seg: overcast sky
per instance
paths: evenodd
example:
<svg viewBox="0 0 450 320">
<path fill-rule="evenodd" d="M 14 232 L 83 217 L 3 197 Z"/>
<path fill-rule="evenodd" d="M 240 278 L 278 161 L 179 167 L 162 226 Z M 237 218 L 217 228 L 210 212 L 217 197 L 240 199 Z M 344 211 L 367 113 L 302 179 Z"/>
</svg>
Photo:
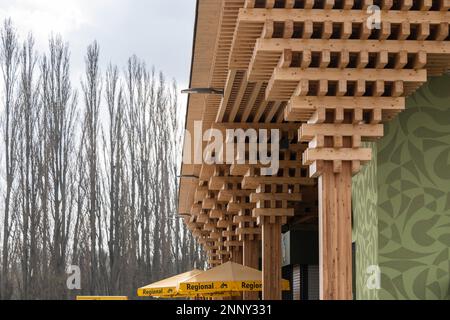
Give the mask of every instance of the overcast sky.
<svg viewBox="0 0 450 320">
<path fill-rule="evenodd" d="M 36 39 L 38 50 L 42 52 L 46 47 L 49 35 L 51 32 L 61 34 L 70 45 L 73 77 L 77 87 L 83 70 L 84 56 L 88 44 L 97 39 L 101 48 L 102 71 L 110 61 L 118 65 L 123 69 L 129 56 L 135 54 L 146 61 L 149 66 L 154 65 L 156 69 L 164 72 L 168 78 L 176 78 L 180 88 L 186 88 L 189 82 L 190 67 L 196 0 L 14 0 L 0 0 L 0 19 L 11 17 L 23 39 L 28 32 L 32 31 Z"/>
</svg>

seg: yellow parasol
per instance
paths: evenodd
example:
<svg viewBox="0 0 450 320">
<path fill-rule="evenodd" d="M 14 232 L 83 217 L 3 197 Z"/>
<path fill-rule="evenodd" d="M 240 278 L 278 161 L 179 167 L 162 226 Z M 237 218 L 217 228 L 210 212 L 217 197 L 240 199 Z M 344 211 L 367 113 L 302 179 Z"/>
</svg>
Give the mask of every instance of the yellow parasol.
<svg viewBox="0 0 450 320">
<path fill-rule="evenodd" d="M 178 293 L 181 295 L 208 294 L 220 293 L 224 294 L 228 292 L 253 292 L 262 291 L 262 272 L 258 270 L 240 265 L 232 262 L 228 262 L 219 266 L 193 276 L 190 278 L 180 282 L 178 288 Z M 289 290 L 289 282 L 286 280 L 282 280 L 282 290 L 285 291 Z"/>
<path fill-rule="evenodd" d="M 139 288 L 137 292 L 139 297 L 164 297 L 171 298 L 177 296 L 177 287 L 179 283 L 203 272 L 195 268 L 194 270 L 184 273 L 162 280 L 141 288 Z"/>
</svg>

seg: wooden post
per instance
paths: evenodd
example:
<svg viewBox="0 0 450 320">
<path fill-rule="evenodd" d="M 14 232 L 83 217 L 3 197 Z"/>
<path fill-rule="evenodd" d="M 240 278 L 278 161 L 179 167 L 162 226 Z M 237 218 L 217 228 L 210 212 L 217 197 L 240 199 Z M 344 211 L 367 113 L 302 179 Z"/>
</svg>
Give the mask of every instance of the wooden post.
<svg viewBox="0 0 450 320">
<path fill-rule="evenodd" d="M 232 257 L 231 261 L 235 263 L 242 264 L 243 264 L 243 252 L 242 247 L 235 247 L 232 252 Z"/>
<path fill-rule="evenodd" d="M 245 239 L 243 242 L 243 265 L 255 269 L 259 269 L 259 255 L 258 240 L 253 240 Z M 244 292 L 243 297 L 244 300 L 258 300 L 260 295 L 256 292 Z"/>
<path fill-rule="evenodd" d="M 243 251 L 242 247 L 234 247 L 232 251 L 232 256 L 231 261 L 235 263 L 242 264 L 243 264 Z M 232 297 L 231 300 L 243 300 L 243 294 L 241 293 L 238 294 L 240 295 Z"/>
<path fill-rule="evenodd" d="M 281 217 L 276 217 L 274 222 L 268 217 L 264 217 L 261 222 L 262 228 L 262 239 L 263 245 L 262 256 L 263 264 L 262 262 L 263 282 L 263 300 L 282 300 L 282 290 L 281 283 L 282 277 L 281 237 Z"/>
<path fill-rule="evenodd" d="M 322 300 L 352 300 L 352 237 L 351 214 L 351 198 L 352 166 L 351 162 L 343 162 L 341 173 L 334 173 L 332 162 L 324 162 L 323 174 L 319 178 L 319 219 L 320 247 L 319 251 L 320 267 L 320 296 Z"/>
</svg>

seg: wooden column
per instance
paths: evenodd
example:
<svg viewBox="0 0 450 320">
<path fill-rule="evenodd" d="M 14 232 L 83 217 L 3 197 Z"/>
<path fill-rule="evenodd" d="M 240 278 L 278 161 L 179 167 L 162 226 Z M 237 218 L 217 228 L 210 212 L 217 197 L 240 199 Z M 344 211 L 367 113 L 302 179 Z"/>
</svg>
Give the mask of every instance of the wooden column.
<svg viewBox="0 0 450 320">
<path fill-rule="evenodd" d="M 262 257 L 263 263 L 262 267 L 263 277 L 263 292 L 262 296 L 263 300 L 282 300 L 282 288 L 281 284 L 282 276 L 281 238 L 281 218 L 278 216 L 272 224 L 268 217 L 264 217 L 263 221 L 261 221 L 262 229 Z"/>
<path fill-rule="evenodd" d="M 351 162 L 343 162 L 341 173 L 334 173 L 332 162 L 325 162 L 322 175 L 319 178 L 319 229 L 320 237 L 319 241 L 320 245 L 319 249 L 320 269 L 320 296 L 322 300 L 352 300 L 352 237 L 351 214 L 351 196 L 352 166 Z"/>
<path fill-rule="evenodd" d="M 232 251 L 232 257 L 231 261 L 235 263 L 242 264 L 243 264 L 243 254 L 242 247 L 234 247 Z"/>
<path fill-rule="evenodd" d="M 232 249 L 232 256 L 231 261 L 235 263 L 242 264 L 243 264 L 243 251 L 242 247 L 236 247 Z M 231 300 L 243 300 L 243 294 L 241 293 L 239 293 L 239 295 L 232 297 Z"/>
<path fill-rule="evenodd" d="M 249 240 L 247 239 L 243 241 L 243 265 L 255 269 L 259 269 L 259 255 L 258 240 Z M 244 292 L 243 297 L 244 300 L 258 300 L 260 295 L 256 292 Z"/>
<path fill-rule="evenodd" d="M 254 167 L 249 169 L 243 180 L 243 188 L 250 188 L 255 189 L 255 193 L 251 193 L 250 201 L 256 203 L 256 207 L 252 212 L 252 216 L 257 218 L 257 224 L 261 227 L 262 243 L 263 300 L 282 300 L 282 258 L 281 251 L 282 225 L 286 224 L 288 217 L 293 217 L 295 213 L 292 203 L 302 201 L 302 195 L 300 192 L 301 186 L 313 186 L 317 183 L 313 179 L 306 177 L 309 173 L 299 161 L 293 158 L 292 163 L 285 163 L 284 166 L 279 168 L 276 176 L 261 176 L 255 175 Z M 279 152 L 284 152 L 283 159 L 292 159 L 293 152 L 299 158 L 306 146 L 301 144 L 295 143 Z M 290 141 L 296 139 L 295 134 L 287 133 L 286 138 Z"/>
</svg>

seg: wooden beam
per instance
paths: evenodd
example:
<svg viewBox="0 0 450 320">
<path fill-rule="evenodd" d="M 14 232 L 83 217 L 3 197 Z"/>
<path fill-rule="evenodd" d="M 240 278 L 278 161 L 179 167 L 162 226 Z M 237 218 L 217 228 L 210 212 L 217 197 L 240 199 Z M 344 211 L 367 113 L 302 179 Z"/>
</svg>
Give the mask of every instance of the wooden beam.
<svg viewBox="0 0 450 320">
<path fill-rule="evenodd" d="M 243 240 L 243 265 L 252 268 L 259 270 L 259 240 Z M 242 295 L 244 300 L 258 300 L 259 294 L 256 292 L 246 292 Z"/>
<path fill-rule="evenodd" d="M 232 183 L 236 184 L 241 182 L 242 178 L 238 177 L 228 176 L 214 176 L 210 178 L 209 185 L 209 190 L 220 191 L 224 185 L 228 183 Z"/>
<path fill-rule="evenodd" d="M 296 184 L 310 186 L 316 185 L 314 179 L 299 177 L 284 177 L 262 176 L 257 176 L 253 177 L 245 177 L 242 181 L 242 189 L 256 189 L 259 185 L 264 184 L 282 184 L 291 185 Z"/>
<path fill-rule="evenodd" d="M 238 228 L 240 227 L 236 228 L 236 235 L 257 235 L 261 234 L 261 233 L 260 229 L 256 227 L 252 228 Z"/>
<path fill-rule="evenodd" d="M 268 168 L 271 166 L 269 165 L 264 165 L 259 163 L 254 165 L 244 164 L 234 164 L 230 166 L 230 174 L 234 176 L 243 176 L 249 171 L 250 167 L 256 168 L 259 169 L 264 168 Z M 306 168 L 299 161 L 295 160 L 280 160 L 279 163 L 279 168 Z M 297 150 L 306 150 L 306 146 L 302 147 L 304 148 L 294 148 Z"/>
<path fill-rule="evenodd" d="M 276 209 L 270 208 L 254 208 L 253 211 L 252 215 L 254 218 L 269 217 L 290 217 L 294 216 L 294 210 L 293 208 L 289 209 L 284 209 L 280 208 Z"/>
<path fill-rule="evenodd" d="M 361 149 L 341 148 L 321 148 L 317 149 L 309 149 L 304 153 L 303 162 L 306 165 L 311 165 L 317 161 L 361 161 L 366 163 L 372 160 L 372 149 L 366 148 L 368 149 L 359 148 Z"/>
<path fill-rule="evenodd" d="M 227 206 L 227 211 L 233 213 L 239 212 L 239 211 L 247 209 L 252 209 L 256 206 L 252 203 L 238 203 L 230 202 Z M 234 222 L 237 223 L 239 222 L 239 219 L 238 219 Z M 235 218 L 237 217 L 236 215 Z"/>
<path fill-rule="evenodd" d="M 250 201 L 252 202 L 265 201 L 275 201 L 273 200 L 279 201 L 283 200 L 292 201 L 302 201 L 302 195 L 299 193 L 252 193 L 250 196 Z"/>
<path fill-rule="evenodd" d="M 324 163 L 323 173 L 319 180 L 319 241 L 320 297 L 323 300 L 352 300 L 352 237 L 351 214 L 351 190 L 352 176 L 351 163 L 345 162 L 342 166 L 342 172 L 338 174 L 334 174 L 333 163 Z"/>
<path fill-rule="evenodd" d="M 314 23 L 322 23 L 325 21 L 331 21 L 334 23 L 339 23 L 350 22 L 360 24 L 365 24 L 372 14 L 363 10 L 350 10 L 334 9 L 330 10 L 316 9 L 304 9 L 292 10 L 284 9 L 270 10 L 255 8 L 257 9 L 240 9 L 238 19 L 239 22 L 246 22 L 261 23 L 269 19 L 275 22 L 282 22 L 288 20 L 301 23 L 310 20 Z M 450 12 L 442 11 L 430 11 L 426 12 L 416 11 L 404 11 L 392 10 L 383 12 L 383 22 L 391 24 L 400 24 L 405 21 L 409 21 L 412 24 L 429 23 L 436 24 L 445 23 L 450 21 Z"/>
<path fill-rule="evenodd" d="M 368 110 L 373 109 L 398 110 L 400 111 L 405 109 L 406 99 L 403 97 L 376 97 L 378 98 L 370 97 L 333 97 L 329 96 L 323 97 L 316 97 L 312 96 L 304 97 L 297 96 L 292 98 L 289 104 L 288 108 L 293 112 L 297 110 L 306 111 L 314 111 L 321 108 L 330 110 L 339 108 L 348 109 L 366 109 Z"/>
<path fill-rule="evenodd" d="M 390 53 L 397 53 L 401 51 L 406 51 L 410 53 L 416 53 L 423 50 L 430 54 L 446 54 L 450 53 L 450 42 L 446 41 L 435 41 L 399 40 L 386 40 L 382 41 L 376 40 L 368 40 L 350 39 L 346 40 L 340 39 L 332 39 L 328 40 L 318 39 L 277 39 L 258 39 L 255 46 L 255 53 L 281 52 L 283 50 L 288 49 L 294 52 L 303 52 L 307 50 L 314 52 L 320 52 L 323 50 L 329 50 L 334 53 L 338 53 L 343 50 L 347 50 L 351 53 L 359 53 L 363 49 L 370 53 L 376 53 L 384 50 Z"/>
<path fill-rule="evenodd" d="M 237 130 L 241 129 L 245 131 L 246 130 L 251 129 L 260 130 L 264 129 L 269 130 L 277 129 L 281 131 L 289 131 L 298 129 L 298 124 L 291 123 L 281 124 L 275 124 L 255 123 L 214 123 L 211 128 L 221 130 L 224 132 L 229 129 L 230 130 Z"/>
<path fill-rule="evenodd" d="M 267 101 L 263 101 L 258 107 L 256 111 L 256 113 L 253 120 L 254 123 L 258 123 L 262 117 L 266 108 L 268 104 L 268 102 Z"/>
<path fill-rule="evenodd" d="M 274 117 L 279 110 L 280 106 L 281 106 L 282 102 L 276 101 L 278 102 L 274 102 L 267 115 L 265 121 L 265 123 L 271 123 Z"/>
<path fill-rule="evenodd" d="M 233 218 L 233 222 L 236 223 L 241 223 L 252 222 L 256 220 L 251 216 L 247 216 L 235 215 Z"/>
<path fill-rule="evenodd" d="M 281 252 L 281 223 L 279 217 L 275 223 L 270 223 L 269 218 L 264 218 L 262 225 L 262 256 L 263 264 L 262 268 L 263 276 L 263 300 L 281 300 L 282 296 L 282 288 L 281 283 L 282 279 L 281 272 L 282 266 L 281 259 L 282 261 Z"/>
<path fill-rule="evenodd" d="M 235 80 L 237 72 L 238 71 L 233 69 L 229 71 L 225 87 L 224 97 L 223 98 L 220 105 L 216 119 L 216 122 L 221 122 L 223 121 L 226 110 L 231 94 L 233 86 L 233 84 Z"/>
<path fill-rule="evenodd" d="M 271 81 L 299 81 L 305 79 L 312 81 L 319 81 L 325 79 L 329 81 L 338 81 L 344 78 L 348 81 L 356 81 L 363 79 L 366 81 L 370 81 L 383 80 L 387 82 L 397 81 L 401 80 L 405 82 L 427 82 L 427 70 L 414 70 L 404 69 L 400 70 L 390 69 L 355 69 L 351 68 L 343 69 L 329 69 L 311 68 L 304 70 L 300 68 L 275 68 Z"/>
<path fill-rule="evenodd" d="M 384 129 L 383 125 L 377 124 L 327 124 L 303 124 L 301 128 L 299 133 L 301 141 L 310 141 L 314 139 L 317 135 L 330 136 L 340 135 L 341 136 L 352 136 L 357 135 L 362 137 L 373 138 L 378 138 L 383 137 L 384 133 Z"/>
<path fill-rule="evenodd" d="M 240 105 L 245 94 L 248 83 L 246 74 L 244 74 L 242 81 L 239 87 L 238 92 L 229 115 L 228 121 L 233 122 L 234 122 L 237 115 L 238 114 Z"/>
<path fill-rule="evenodd" d="M 253 107 L 260 93 L 263 82 L 258 82 L 256 83 L 251 96 L 244 110 L 241 120 L 243 123 L 247 122 Z"/>
</svg>

